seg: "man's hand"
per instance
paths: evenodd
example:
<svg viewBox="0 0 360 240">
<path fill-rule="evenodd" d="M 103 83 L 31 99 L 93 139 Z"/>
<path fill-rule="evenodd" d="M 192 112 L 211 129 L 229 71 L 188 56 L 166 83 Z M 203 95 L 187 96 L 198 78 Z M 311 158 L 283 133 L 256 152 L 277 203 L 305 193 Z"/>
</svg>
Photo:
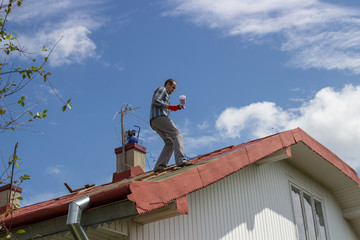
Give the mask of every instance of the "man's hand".
<svg viewBox="0 0 360 240">
<path fill-rule="evenodd" d="M 169 110 L 176 111 L 181 109 L 182 108 L 178 105 L 169 105 L 168 108 Z"/>
</svg>

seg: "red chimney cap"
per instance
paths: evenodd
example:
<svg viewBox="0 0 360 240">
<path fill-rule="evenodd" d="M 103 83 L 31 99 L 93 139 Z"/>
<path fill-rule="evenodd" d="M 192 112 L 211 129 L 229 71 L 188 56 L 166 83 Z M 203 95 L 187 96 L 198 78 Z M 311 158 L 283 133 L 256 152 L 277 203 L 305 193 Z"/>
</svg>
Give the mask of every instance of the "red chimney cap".
<svg viewBox="0 0 360 240">
<path fill-rule="evenodd" d="M 20 193 L 22 192 L 22 188 L 14 185 L 8 184 L 0 187 L 0 192 L 2 192 L 6 190 L 10 190 L 10 187 L 12 191 L 15 191 Z"/>
<path fill-rule="evenodd" d="M 136 149 L 146 154 L 146 148 L 145 148 L 142 146 L 134 142 L 134 143 L 127 144 L 125 147 L 126 152 L 127 151 L 135 148 Z M 120 148 L 115 148 L 115 154 L 118 154 L 122 152 L 122 147 L 118 147 Z"/>
</svg>

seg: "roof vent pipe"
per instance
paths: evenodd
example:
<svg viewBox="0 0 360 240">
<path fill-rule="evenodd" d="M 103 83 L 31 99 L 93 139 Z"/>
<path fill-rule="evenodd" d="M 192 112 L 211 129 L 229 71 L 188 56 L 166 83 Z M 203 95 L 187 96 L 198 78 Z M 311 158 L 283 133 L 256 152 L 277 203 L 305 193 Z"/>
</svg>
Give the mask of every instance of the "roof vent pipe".
<svg viewBox="0 0 360 240">
<path fill-rule="evenodd" d="M 89 240 L 89 239 L 85 232 L 80 223 L 81 219 L 82 212 L 87 209 L 90 205 L 90 200 L 89 195 L 85 197 L 77 200 L 69 204 L 69 208 L 67 220 L 67 224 L 69 227 L 75 239 L 76 240 Z"/>
</svg>

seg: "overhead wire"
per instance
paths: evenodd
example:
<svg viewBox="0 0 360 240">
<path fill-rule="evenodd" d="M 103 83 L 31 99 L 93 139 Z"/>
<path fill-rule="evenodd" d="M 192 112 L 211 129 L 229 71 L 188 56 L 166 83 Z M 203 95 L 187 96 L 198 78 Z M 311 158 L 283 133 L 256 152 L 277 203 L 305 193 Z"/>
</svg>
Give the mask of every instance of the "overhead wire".
<svg viewBox="0 0 360 240">
<path fill-rule="evenodd" d="M 141 120 L 147 123 L 149 121 L 147 121 L 133 113 L 129 112 L 128 113 L 128 114 Z"/>
<path fill-rule="evenodd" d="M 153 163 L 155 161 L 155 157 L 152 156 L 151 152 L 149 152 L 145 154 L 146 162 L 147 162 L 150 169 L 153 169 L 153 167 L 152 167 L 148 158 L 147 155 L 151 155 L 150 156 L 149 158 L 153 159 Z"/>
</svg>

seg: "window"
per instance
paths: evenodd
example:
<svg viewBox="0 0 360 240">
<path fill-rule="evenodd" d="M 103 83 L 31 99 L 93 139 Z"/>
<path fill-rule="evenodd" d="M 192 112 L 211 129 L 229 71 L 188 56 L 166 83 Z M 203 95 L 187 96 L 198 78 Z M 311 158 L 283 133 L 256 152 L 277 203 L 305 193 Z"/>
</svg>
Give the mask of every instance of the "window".
<svg viewBox="0 0 360 240">
<path fill-rule="evenodd" d="M 319 200 L 309 193 L 304 191 L 304 190 L 293 185 L 291 185 L 291 194 L 296 225 L 298 233 L 299 240 L 327 240 L 325 224 L 323 210 L 321 201 Z"/>
</svg>

